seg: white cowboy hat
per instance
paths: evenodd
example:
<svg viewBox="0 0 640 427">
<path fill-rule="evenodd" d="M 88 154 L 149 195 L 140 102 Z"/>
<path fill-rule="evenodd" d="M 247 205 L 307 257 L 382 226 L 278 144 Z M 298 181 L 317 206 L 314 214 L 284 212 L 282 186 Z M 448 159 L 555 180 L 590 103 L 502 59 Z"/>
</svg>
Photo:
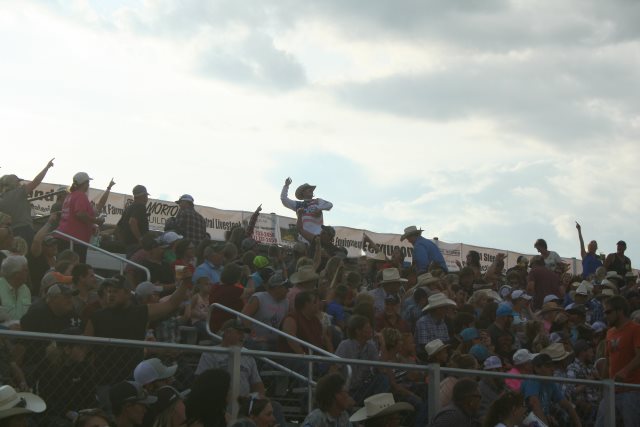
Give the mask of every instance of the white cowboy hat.
<svg viewBox="0 0 640 427">
<path fill-rule="evenodd" d="M 401 237 L 401 241 L 405 240 L 408 237 L 412 235 L 417 234 L 421 235 L 423 231 L 422 229 L 419 229 L 415 226 L 409 226 L 404 229 L 404 232 Z"/>
<path fill-rule="evenodd" d="M 382 271 L 382 279 L 380 283 L 382 285 L 389 283 L 405 283 L 409 280 L 401 278 L 399 270 L 396 268 L 387 268 Z"/>
<path fill-rule="evenodd" d="M 306 183 L 304 183 L 297 188 L 295 192 L 295 197 L 299 200 L 303 200 L 303 194 L 302 196 L 303 191 L 310 188 L 310 189 L 315 190 L 316 186 Z"/>
<path fill-rule="evenodd" d="M 441 350 L 448 348 L 451 345 L 445 344 L 442 340 L 438 339 L 436 339 L 427 343 L 424 348 L 430 358 L 432 356 Z"/>
<path fill-rule="evenodd" d="M 392 393 L 380 393 L 369 397 L 364 400 L 364 407 L 355 412 L 348 420 L 352 422 L 359 422 L 376 417 L 387 415 L 402 411 L 413 411 L 414 409 L 412 405 L 406 402 L 401 402 L 395 403 Z"/>
<path fill-rule="evenodd" d="M 295 285 L 297 284 L 319 279 L 319 275 L 315 272 L 312 266 L 303 266 L 296 272 L 292 274 L 290 278 L 290 282 Z"/>
<path fill-rule="evenodd" d="M 14 388 L 8 385 L 0 386 L 0 419 L 8 418 L 17 415 L 32 413 L 42 413 L 46 408 L 46 403 L 38 396 L 34 394 L 25 392 L 16 392 Z"/>
<path fill-rule="evenodd" d="M 424 312 L 437 308 L 445 306 L 451 306 L 455 307 L 457 305 L 456 302 L 448 298 L 442 293 L 436 293 L 428 297 L 428 304 L 421 310 Z"/>
</svg>

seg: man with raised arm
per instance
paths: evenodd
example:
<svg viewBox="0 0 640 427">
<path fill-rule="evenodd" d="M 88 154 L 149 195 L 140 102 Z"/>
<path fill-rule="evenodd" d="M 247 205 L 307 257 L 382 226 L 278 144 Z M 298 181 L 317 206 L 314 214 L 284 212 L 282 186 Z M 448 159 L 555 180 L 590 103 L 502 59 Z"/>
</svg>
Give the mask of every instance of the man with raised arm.
<svg viewBox="0 0 640 427">
<path fill-rule="evenodd" d="M 296 212 L 302 208 L 302 222 L 304 230 L 313 235 L 319 235 L 323 224 L 323 210 L 331 210 L 333 204 L 325 200 L 318 198 L 314 198 L 314 191 L 316 186 L 305 183 L 299 186 L 295 192 L 295 196 L 299 201 L 292 200 L 288 198 L 289 187 L 292 182 L 291 178 L 287 178 L 281 192 L 281 201 L 284 206 Z M 300 236 L 298 238 L 308 244 L 309 240 L 304 237 Z"/>
</svg>

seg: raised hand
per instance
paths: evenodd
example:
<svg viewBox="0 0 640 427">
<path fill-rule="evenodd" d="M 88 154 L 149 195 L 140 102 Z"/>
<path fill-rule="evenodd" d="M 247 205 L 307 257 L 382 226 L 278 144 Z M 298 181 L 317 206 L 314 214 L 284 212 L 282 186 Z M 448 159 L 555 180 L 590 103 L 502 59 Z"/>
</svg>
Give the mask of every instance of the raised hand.
<svg viewBox="0 0 640 427">
<path fill-rule="evenodd" d="M 292 180 L 289 176 L 285 181 L 285 185 L 287 185 L 287 186 L 291 184 L 292 182 Z"/>
</svg>

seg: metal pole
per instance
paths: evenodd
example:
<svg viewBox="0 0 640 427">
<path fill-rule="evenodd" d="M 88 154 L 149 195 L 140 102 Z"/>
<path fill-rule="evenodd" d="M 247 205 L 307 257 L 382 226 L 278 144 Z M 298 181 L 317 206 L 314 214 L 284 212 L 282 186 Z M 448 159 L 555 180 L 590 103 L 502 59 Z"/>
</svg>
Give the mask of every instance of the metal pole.
<svg viewBox="0 0 640 427">
<path fill-rule="evenodd" d="M 439 410 L 439 404 L 440 398 L 439 394 L 440 388 L 440 365 L 433 363 L 427 365 L 428 379 L 428 418 L 430 423 L 433 418 Z"/>
<path fill-rule="evenodd" d="M 604 424 L 607 426 L 615 426 L 615 384 L 613 379 L 607 379 L 603 381 L 604 407 L 605 414 L 604 415 Z"/>
<path fill-rule="evenodd" d="M 237 419 L 239 408 L 237 399 L 240 392 L 240 377 L 241 347 L 234 346 L 229 348 L 229 352 L 231 372 L 231 419 L 233 420 Z"/>
<path fill-rule="evenodd" d="M 310 413 L 313 409 L 313 391 L 311 383 L 313 376 L 313 361 L 310 360 L 308 363 L 308 379 L 307 390 L 308 400 L 307 404 L 308 408 L 308 413 Z M 309 354 L 311 355 L 313 354 L 313 350 L 309 348 Z"/>
</svg>

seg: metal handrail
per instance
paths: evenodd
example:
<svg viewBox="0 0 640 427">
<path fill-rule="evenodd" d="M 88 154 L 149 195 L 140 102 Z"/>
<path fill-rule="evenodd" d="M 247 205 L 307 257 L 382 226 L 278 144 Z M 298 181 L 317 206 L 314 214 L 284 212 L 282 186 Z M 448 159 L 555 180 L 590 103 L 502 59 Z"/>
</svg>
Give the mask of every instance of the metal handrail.
<svg viewBox="0 0 640 427">
<path fill-rule="evenodd" d="M 268 358 L 264 357 L 257 357 L 261 360 L 275 368 L 308 383 L 315 387 L 316 382 L 311 379 L 310 383 L 308 378 Z M 218 335 L 211 331 L 209 322 L 207 320 L 206 327 L 206 331 L 208 335 L 222 342 L 222 337 Z M 246 349 L 246 347 L 242 347 L 242 349 Z"/>
<path fill-rule="evenodd" d="M 451 368 L 443 368 L 436 364 L 423 365 L 328 357 L 315 355 L 301 355 L 293 353 L 280 353 L 247 349 L 236 347 L 225 348 L 217 346 L 204 346 L 146 341 L 94 337 L 5 330 L 0 330 L 0 337 L 9 337 L 42 340 L 52 340 L 75 343 L 122 346 L 127 347 L 168 349 L 215 353 L 227 353 L 234 362 L 230 365 L 238 367 L 232 376 L 233 389 L 238 390 L 239 378 L 239 357 L 243 355 L 258 357 L 274 357 L 283 359 L 347 365 L 356 365 L 373 366 L 396 369 L 427 371 L 429 378 L 429 386 L 433 388 L 433 393 L 428 393 L 429 408 L 437 408 L 439 399 L 439 381 L 433 383 L 432 379 L 439 378 L 440 373 L 444 373 L 474 377 L 497 377 L 521 379 L 532 379 L 547 382 L 556 382 L 591 385 L 604 388 L 604 397 L 606 404 L 605 425 L 615 425 L 615 387 L 620 387 L 640 389 L 640 384 L 632 384 L 615 382 L 610 379 L 599 381 L 571 378 L 567 378 L 505 373 L 477 370 L 470 370 Z M 434 416 L 436 412 L 430 412 L 430 416 Z"/>
<path fill-rule="evenodd" d="M 213 309 L 217 308 L 232 314 L 264 328 L 278 335 L 295 342 L 309 349 L 310 355 L 312 355 L 312 351 L 333 358 L 340 358 L 340 357 L 316 346 L 264 323 L 258 320 L 218 303 L 214 303 L 209 306 L 207 322 L 208 323 Z M 310 384 L 307 388 L 307 401 L 309 413 L 312 409 L 313 393 L 312 387 L 313 365 L 312 361 L 308 361 L 307 384 Z M 346 386 L 349 387 L 352 375 L 352 366 L 346 365 L 347 374 L 346 379 Z"/>
<path fill-rule="evenodd" d="M 208 319 L 210 318 L 213 308 L 217 308 L 232 314 L 234 315 L 266 329 L 285 338 L 304 346 L 317 353 L 333 358 L 340 359 L 340 357 L 314 345 L 264 323 L 256 319 L 218 303 L 214 303 L 210 305 L 209 310 Z M 350 382 L 352 371 L 350 367 L 346 367 L 348 372 L 346 380 L 348 386 Z"/>
<path fill-rule="evenodd" d="M 146 275 L 147 281 L 150 281 L 151 277 L 149 269 L 143 266 L 128 259 L 112 253 L 101 248 L 84 241 L 72 236 L 58 230 L 55 230 L 50 233 L 52 234 L 56 234 L 66 238 L 74 242 L 78 243 L 110 257 L 114 258 L 120 261 L 131 265 L 144 271 Z"/>
</svg>

